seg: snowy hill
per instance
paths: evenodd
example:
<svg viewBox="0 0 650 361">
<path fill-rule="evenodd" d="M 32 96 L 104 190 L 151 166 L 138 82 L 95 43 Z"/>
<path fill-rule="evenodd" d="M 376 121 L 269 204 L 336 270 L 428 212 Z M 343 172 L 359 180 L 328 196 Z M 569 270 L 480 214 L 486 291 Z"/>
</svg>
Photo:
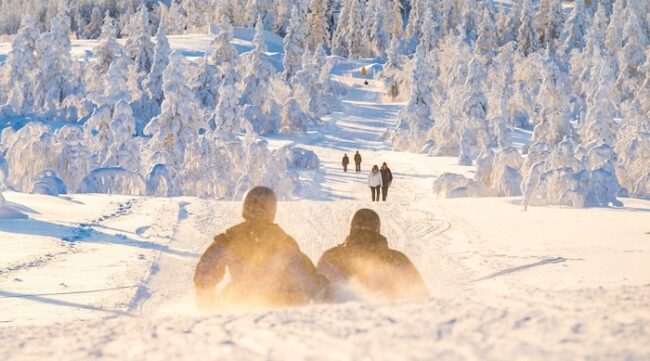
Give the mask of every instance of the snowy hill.
<svg viewBox="0 0 650 361">
<path fill-rule="evenodd" d="M 359 78 L 346 78 L 352 88 L 344 102 L 344 112 L 333 114 L 331 123 L 320 135 L 291 139 L 320 156 L 322 168 L 315 177 L 318 183 L 307 196 L 279 204 L 278 223 L 297 239 L 303 251 L 315 261 L 325 249 L 343 241 L 351 214 L 360 207 L 373 207 L 382 216 L 382 230 L 392 247 L 406 252 L 421 272 L 433 297 L 429 301 L 386 304 L 357 302 L 334 305 L 315 305 L 292 309 L 200 315 L 195 311 L 191 278 L 197 259 L 215 234 L 240 220 L 240 203 L 190 198 L 157 198 L 99 195 L 44 196 L 4 192 L 8 205 L 29 215 L 28 220 L 0 220 L 0 358 L 15 360 L 40 358 L 71 359 L 192 359 L 199 358 L 240 359 L 346 359 L 543 360 L 610 359 L 644 360 L 649 358 L 650 270 L 647 263 L 650 201 L 627 200 L 625 209 L 534 208 L 522 213 L 519 197 L 448 200 L 436 199 L 430 190 L 435 177 L 448 170 L 471 175 L 473 167 L 457 166 L 455 158 L 433 157 L 390 150 L 383 138 L 384 129 L 395 125 L 400 103 L 385 103 L 375 81 L 365 88 Z M 395 184 L 386 203 L 370 204 L 364 175 L 344 174 L 339 165 L 341 154 L 359 149 L 364 156 L 364 167 L 386 160 L 396 174 Z M 269 137 L 271 143 L 287 142 L 283 137 Z"/>
</svg>

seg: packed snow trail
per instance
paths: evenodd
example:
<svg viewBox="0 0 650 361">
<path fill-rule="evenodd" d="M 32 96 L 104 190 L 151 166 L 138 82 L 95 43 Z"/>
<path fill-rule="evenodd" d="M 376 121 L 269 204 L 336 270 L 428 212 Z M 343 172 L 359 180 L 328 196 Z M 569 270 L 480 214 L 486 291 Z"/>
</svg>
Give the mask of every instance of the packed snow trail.
<svg viewBox="0 0 650 361">
<path fill-rule="evenodd" d="M 390 359 L 501 360 L 506 359 L 573 360 L 583 358 L 649 360 L 650 272 L 641 263 L 649 250 L 642 233 L 650 202 L 636 201 L 627 210 L 536 208 L 522 213 L 517 199 L 437 200 L 430 191 L 433 180 L 444 171 L 471 174 L 472 167 L 458 167 L 456 159 L 430 157 L 393 151 L 382 137 L 387 128 L 393 127 L 402 104 L 385 103 L 376 81 L 364 87 L 360 78 L 339 77 L 352 86 L 341 113 L 335 113 L 321 133 L 291 140 L 316 152 L 322 161 L 322 170 L 300 175 L 313 182 L 298 199 L 279 203 L 277 223 L 298 241 L 302 250 L 316 263 L 323 251 L 343 241 L 353 212 L 362 207 L 373 208 L 382 216 L 382 231 L 392 247 L 407 254 L 422 274 L 433 297 L 429 301 L 384 304 L 355 302 L 335 305 L 315 305 L 290 309 L 199 315 L 194 308 L 192 276 L 198 258 L 216 234 L 241 221 L 239 203 L 189 198 L 140 198 L 99 195 L 71 195 L 67 199 L 5 192 L 9 204 L 30 215 L 30 220 L 0 220 L 0 261 L 0 359 L 204 359 L 208 358 L 250 360 L 320 359 L 327 360 Z M 366 181 L 369 168 L 386 160 L 396 176 L 387 202 L 371 203 Z M 351 156 L 357 149 L 363 154 L 362 174 L 343 173 L 340 162 L 344 152 Z M 602 225 L 609 224 L 625 241 L 609 245 Z M 268 139 L 272 144 L 286 142 L 282 137 Z M 562 227 L 573 232 L 561 238 Z M 607 268 L 618 263 L 619 270 Z"/>
</svg>

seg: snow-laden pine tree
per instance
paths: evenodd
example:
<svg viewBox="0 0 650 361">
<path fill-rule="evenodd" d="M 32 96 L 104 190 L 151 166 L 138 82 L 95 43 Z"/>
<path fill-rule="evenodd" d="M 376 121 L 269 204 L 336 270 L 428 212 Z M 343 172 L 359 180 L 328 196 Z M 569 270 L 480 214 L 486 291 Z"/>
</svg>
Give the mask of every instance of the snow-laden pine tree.
<svg viewBox="0 0 650 361">
<path fill-rule="evenodd" d="M 374 14 L 369 14 L 372 20 L 372 25 L 370 31 L 370 35 L 369 40 L 372 44 L 372 51 L 376 57 L 384 59 L 389 46 L 390 39 L 388 34 L 389 30 L 385 21 L 385 15 L 388 10 L 386 4 L 386 0 L 375 0 Z"/>
<path fill-rule="evenodd" d="M 73 85 L 70 84 L 72 63 L 71 48 L 71 43 L 68 36 L 69 30 L 69 19 L 64 13 L 60 13 L 50 20 L 50 31 L 42 34 L 37 41 L 38 65 L 35 76 L 34 93 L 38 111 L 44 115 L 53 115 L 56 111 L 60 109 L 63 102 L 66 97 L 71 94 Z"/>
<path fill-rule="evenodd" d="M 307 30 L 306 31 L 307 36 L 306 43 L 308 50 L 313 52 L 322 44 L 329 45 L 329 25 L 327 21 L 327 13 L 326 2 L 322 0 L 311 0 L 309 7 L 309 13 L 307 14 L 306 25 Z"/>
<path fill-rule="evenodd" d="M 408 42 L 415 43 L 419 43 L 423 31 L 431 31 L 434 29 L 429 29 L 422 27 L 426 16 L 425 12 L 431 9 L 431 4 L 430 0 L 414 0 L 410 2 L 411 9 L 409 13 L 407 25 L 405 35 Z"/>
<path fill-rule="evenodd" d="M 6 106 L 0 107 L 0 115 L 23 114 L 31 112 L 35 103 L 34 86 L 34 71 L 37 67 L 37 41 L 39 36 L 39 32 L 32 17 L 27 16 L 23 19 L 21 27 L 12 42 L 12 46 L 4 68 L 8 82 L 7 84 L 3 84 L 5 89 L 9 94 Z"/>
<path fill-rule="evenodd" d="M 571 120 L 567 93 L 566 95 L 567 83 L 564 75 L 560 70 L 552 57 L 546 57 L 543 69 L 543 79 L 537 102 L 541 109 L 535 120 L 535 125 L 533 133 L 533 143 L 544 142 L 550 146 L 554 146 L 560 143 L 564 138 L 575 139 L 575 132 Z"/>
<path fill-rule="evenodd" d="M 459 142 L 459 165 L 472 165 L 474 160 L 479 156 L 479 154 L 489 147 L 491 143 L 490 134 L 487 125 L 487 121 L 488 103 L 483 90 L 485 86 L 486 76 L 484 68 L 478 59 L 472 59 L 469 64 L 469 70 L 465 86 L 466 91 L 462 106 L 464 115 L 463 126 Z"/>
<path fill-rule="evenodd" d="M 537 36 L 534 19 L 534 8 L 532 0 L 524 0 L 522 5 L 519 23 L 521 24 L 518 30 L 517 36 L 518 48 L 520 52 L 527 56 L 535 52 L 538 47 Z"/>
<path fill-rule="evenodd" d="M 83 28 L 83 37 L 87 39 L 97 39 L 100 35 L 102 31 L 103 21 L 102 13 L 99 7 L 94 7 L 91 13 L 91 19 L 89 23 Z"/>
<path fill-rule="evenodd" d="M 404 24 L 402 14 L 402 5 L 400 0 L 389 0 L 389 7 L 388 14 L 386 14 L 386 25 L 389 30 L 389 35 L 390 39 L 397 37 L 402 37 L 404 33 Z"/>
<path fill-rule="evenodd" d="M 284 71 L 284 77 L 288 80 L 296 74 L 300 70 L 301 66 L 302 56 L 306 47 L 307 35 L 304 25 L 304 17 L 297 8 L 293 8 L 292 15 L 290 22 L 284 41 L 284 57 L 283 61 Z"/>
<path fill-rule="evenodd" d="M 620 72 L 616 84 L 622 101 L 632 99 L 639 88 L 643 79 L 643 73 L 641 68 L 645 61 L 645 52 L 648 48 L 648 40 L 638 16 L 633 12 L 629 12 L 623 31 L 623 39 L 624 45 L 622 49 L 618 51 L 618 61 Z"/>
<path fill-rule="evenodd" d="M 218 66 L 224 63 L 232 63 L 238 56 L 237 50 L 235 48 L 232 44 L 233 38 L 232 32 L 233 28 L 231 24 L 227 22 L 223 22 L 219 24 L 219 30 L 215 37 L 212 41 L 210 45 L 211 50 L 210 59 L 212 63 Z"/>
<path fill-rule="evenodd" d="M 220 66 L 220 70 L 223 75 L 221 81 L 221 85 L 219 89 L 219 98 L 214 113 L 213 117 L 216 127 L 232 132 L 236 132 L 241 130 L 238 111 L 239 109 L 240 96 L 236 86 L 237 80 L 237 72 L 233 64 L 229 63 L 222 63 Z"/>
<path fill-rule="evenodd" d="M 182 0 L 182 6 L 185 11 L 187 15 L 187 22 L 188 28 L 195 29 L 199 29 L 207 24 L 207 16 L 209 13 L 211 5 L 209 0 Z"/>
<path fill-rule="evenodd" d="M 120 167 L 132 173 L 140 173 L 140 150 L 136 138 L 134 138 L 136 134 L 136 124 L 131 106 L 126 102 L 122 100 L 115 105 L 115 107 L 110 125 L 113 143 L 109 146 L 106 159 L 102 164 L 102 167 Z"/>
<path fill-rule="evenodd" d="M 274 31 L 275 21 L 273 7 L 273 0 L 247 0 L 245 6 L 245 10 L 247 22 L 247 27 L 252 28 L 257 26 L 257 24 L 261 22 L 263 30 Z"/>
<path fill-rule="evenodd" d="M 218 67 L 210 63 L 207 56 L 204 56 L 192 70 L 191 78 L 192 86 L 196 94 L 196 97 L 201 107 L 206 108 L 211 110 L 215 108 L 218 100 L 218 91 L 220 78 L 218 74 Z"/>
<path fill-rule="evenodd" d="M 434 124 L 433 113 L 433 104 L 432 85 L 435 75 L 432 71 L 432 67 L 427 58 L 425 50 L 423 45 L 418 45 L 414 58 L 414 64 L 411 73 L 411 87 L 407 104 L 400 114 L 398 123 L 395 130 L 395 136 L 393 140 L 393 145 L 396 149 L 413 150 L 417 150 L 424 142 L 424 138 L 427 132 Z"/>
<path fill-rule="evenodd" d="M 426 53 L 430 52 L 437 48 L 439 40 L 437 36 L 437 26 L 435 23 L 434 16 L 431 9 L 427 8 L 422 16 L 423 28 L 421 31 L 421 36 L 419 39 L 419 45 L 423 46 Z"/>
<path fill-rule="evenodd" d="M 586 148 L 603 144 L 615 145 L 616 134 L 618 130 L 618 125 L 615 119 L 617 107 L 613 100 L 615 76 L 612 68 L 606 57 L 599 56 L 600 51 L 596 50 L 595 59 L 598 59 L 598 63 L 593 66 L 592 71 L 597 71 L 594 77 L 597 81 L 596 89 L 591 97 L 587 100 L 587 109 L 585 121 L 581 129 L 581 140 Z"/>
<path fill-rule="evenodd" d="M 333 35 L 332 50 L 333 54 L 343 57 L 348 57 L 349 53 L 349 46 L 350 42 L 349 35 L 349 29 L 352 24 L 350 17 L 352 5 L 355 0 L 342 0 L 341 8 L 338 19 L 337 26 Z"/>
<path fill-rule="evenodd" d="M 498 49 L 497 29 L 493 20 L 487 8 L 484 8 L 482 16 L 482 20 L 479 27 L 479 34 L 476 42 L 476 46 L 484 56 L 485 54 L 489 59 L 495 54 Z"/>
<path fill-rule="evenodd" d="M 162 27 L 167 34 L 183 34 L 187 27 L 187 17 L 180 3 L 175 1 L 172 1 L 168 8 L 164 3 L 160 3 L 160 21 L 159 26 Z"/>
<path fill-rule="evenodd" d="M 499 29 L 502 37 L 502 43 L 504 44 L 511 41 L 517 41 L 518 37 L 518 32 L 521 26 L 520 17 L 522 14 L 522 7 L 520 2 L 513 2 L 510 10 L 507 15 L 507 20 L 505 24 L 505 28 Z"/>
<path fill-rule="evenodd" d="M 561 0 L 540 0 L 535 17 L 535 22 L 538 39 L 540 45 L 547 49 L 555 47 L 555 42 L 559 40 L 562 34 L 564 21 L 564 14 Z"/>
<path fill-rule="evenodd" d="M 136 64 L 136 71 L 147 74 L 150 70 L 153 62 L 155 45 L 151 39 L 151 35 L 149 32 L 149 22 L 150 20 L 149 13 L 145 5 L 141 5 L 138 11 L 131 19 L 129 23 L 129 37 L 127 38 L 124 46 L 126 55 L 130 58 L 132 62 Z"/>
<path fill-rule="evenodd" d="M 143 85 L 149 96 L 149 98 L 159 106 L 163 101 L 162 78 L 163 73 L 169 62 L 169 55 L 171 51 L 167 37 L 163 28 L 160 26 L 155 36 L 156 40 L 153 62 L 149 73 Z"/>
<path fill-rule="evenodd" d="M 185 147 L 196 139 L 199 133 L 199 129 L 207 129 L 207 124 L 200 115 L 198 103 L 191 88 L 186 81 L 186 66 L 184 57 L 179 51 L 174 51 L 170 56 L 169 64 L 163 74 L 163 84 L 164 98 L 161 108 L 161 114 L 154 118 L 144 129 L 144 134 L 151 137 L 148 144 L 155 159 L 155 163 L 163 163 L 173 167 L 180 167 L 183 161 Z"/>
<path fill-rule="evenodd" d="M 608 24 L 607 29 L 605 42 L 610 55 L 615 55 L 623 45 L 623 27 L 626 21 L 625 12 L 625 0 L 615 0 L 613 7 L 613 11 Z"/>
<path fill-rule="evenodd" d="M 114 20 L 108 13 L 104 19 L 101 31 L 100 39 L 98 44 L 93 50 L 93 58 L 92 71 L 93 85 L 90 89 L 93 91 L 99 91 L 102 85 L 98 84 L 103 78 L 113 61 L 118 57 L 123 56 L 123 48 L 117 41 L 117 28 Z"/>
<path fill-rule="evenodd" d="M 573 49 L 577 49 L 581 52 L 585 45 L 585 36 L 587 28 L 585 17 L 584 0 L 575 0 L 573 8 L 566 22 L 562 42 L 562 49 L 564 54 L 568 56 Z"/>
<path fill-rule="evenodd" d="M 350 19 L 348 23 L 347 38 L 348 36 L 348 50 L 350 58 L 360 58 L 367 57 L 369 53 L 368 41 L 364 35 L 363 29 L 365 24 L 364 13 L 364 2 L 360 0 L 349 0 L 352 2 L 350 10 Z"/>
</svg>

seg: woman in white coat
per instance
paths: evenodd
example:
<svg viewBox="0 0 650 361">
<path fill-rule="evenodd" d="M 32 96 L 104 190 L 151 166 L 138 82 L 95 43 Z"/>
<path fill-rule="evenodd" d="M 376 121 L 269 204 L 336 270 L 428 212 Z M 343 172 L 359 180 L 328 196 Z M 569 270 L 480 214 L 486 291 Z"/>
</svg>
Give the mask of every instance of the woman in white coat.
<svg viewBox="0 0 650 361">
<path fill-rule="evenodd" d="M 381 173 L 378 166 L 374 165 L 369 175 L 368 184 L 371 190 L 372 196 L 372 201 L 380 202 L 380 195 L 383 184 Z"/>
</svg>

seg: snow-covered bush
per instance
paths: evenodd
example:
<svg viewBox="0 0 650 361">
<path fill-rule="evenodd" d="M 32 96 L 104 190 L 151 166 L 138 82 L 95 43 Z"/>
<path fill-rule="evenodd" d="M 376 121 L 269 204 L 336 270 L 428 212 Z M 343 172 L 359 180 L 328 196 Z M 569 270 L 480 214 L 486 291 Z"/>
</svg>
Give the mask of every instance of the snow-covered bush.
<svg viewBox="0 0 650 361">
<path fill-rule="evenodd" d="M 319 169 L 320 165 L 320 160 L 318 156 L 312 151 L 305 149 L 297 147 L 292 147 L 288 149 L 288 160 L 291 167 L 306 169 Z"/>
<path fill-rule="evenodd" d="M 67 188 L 64 182 L 58 177 L 54 171 L 48 170 L 41 173 L 37 178 L 33 185 L 31 193 L 36 194 L 47 195 L 52 196 L 56 196 L 67 193 Z"/>
<path fill-rule="evenodd" d="M 139 174 L 133 173 L 118 167 L 110 168 L 97 168 L 84 177 L 76 191 L 78 193 L 94 193 L 117 194 L 140 196 L 146 195 L 146 186 L 145 182 Z"/>
</svg>

